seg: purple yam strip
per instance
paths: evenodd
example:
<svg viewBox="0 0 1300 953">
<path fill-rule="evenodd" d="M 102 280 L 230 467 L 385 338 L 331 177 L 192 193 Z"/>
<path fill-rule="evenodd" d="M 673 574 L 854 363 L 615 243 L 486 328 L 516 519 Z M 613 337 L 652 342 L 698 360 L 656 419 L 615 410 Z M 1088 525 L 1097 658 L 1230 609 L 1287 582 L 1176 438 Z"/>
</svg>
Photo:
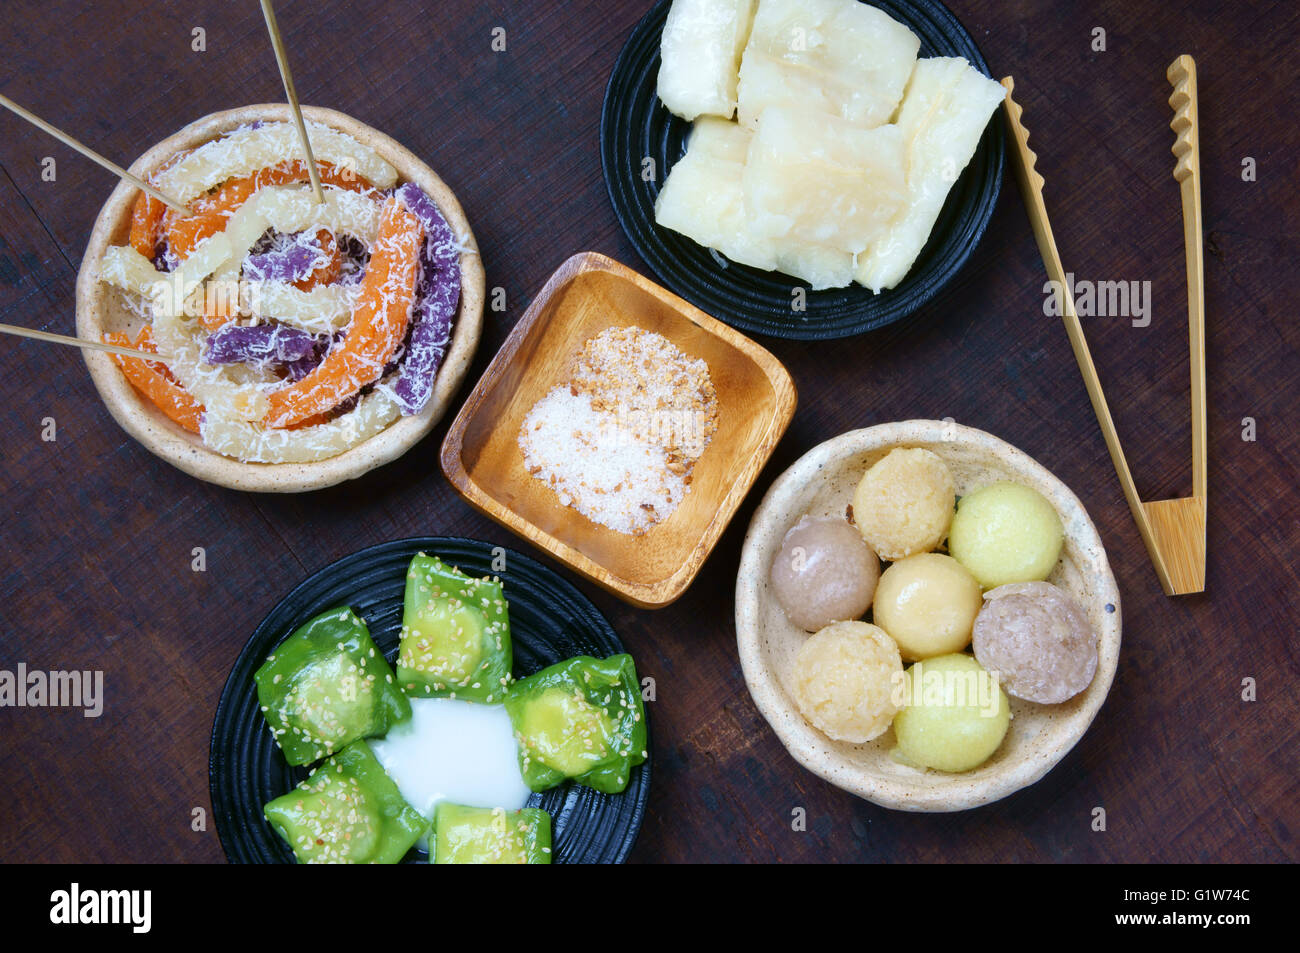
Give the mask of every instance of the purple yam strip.
<svg viewBox="0 0 1300 953">
<path fill-rule="evenodd" d="M 315 358 L 319 363 L 317 338 L 302 330 L 282 325 L 268 324 L 247 327 L 231 324 L 215 332 L 207 339 L 205 361 L 210 364 L 251 363 L 272 362 L 291 365 Z"/>
<path fill-rule="evenodd" d="M 353 236 L 341 235 L 336 237 L 343 262 L 342 272 L 338 280 L 340 284 L 351 285 L 359 283 L 363 278 L 368 265 L 370 255 L 365 245 Z"/>
<path fill-rule="evenodd" d="M 156 253 L 151 261 L 157 271 L 169 273 L 174 271 L 180 262 L 172 252 L 168 241 L 164 238 L 159 245 Z"/>
<path fill-rule="evenodd" d="M 300 281 L 312 273 L 321 254 L 320 250 L 314 243 L 299 239 L 284 249 L 248 256 L 243 267 L 244 276 L 247 280 L 293 282 Z"/>
<path fill-rule="evenodd" d="M 433 392 L 433 383 L 450 341 L 452 321 L 458 307 L 461 289 L 460 248 L 457 238 L 431 198 L 414 183 L 405 183 L 396 190 L 396 195 L 409 211 L 420 220 L 426 231 L 426 242 L 421 254 L 421 270 L 406 350 L 392 391 L 404 415 L 418 414 L 426 405 Z"/>
<path fill-rule="evenodd" d="M 318 367 L 323 360 L 328 349 L 323 342 L 317 342 L 314 346 L 312 352 L 299 359 L 285 363 L 284 368 L 290 381 L 296 382 L 302 379 Z"/>
</svg>

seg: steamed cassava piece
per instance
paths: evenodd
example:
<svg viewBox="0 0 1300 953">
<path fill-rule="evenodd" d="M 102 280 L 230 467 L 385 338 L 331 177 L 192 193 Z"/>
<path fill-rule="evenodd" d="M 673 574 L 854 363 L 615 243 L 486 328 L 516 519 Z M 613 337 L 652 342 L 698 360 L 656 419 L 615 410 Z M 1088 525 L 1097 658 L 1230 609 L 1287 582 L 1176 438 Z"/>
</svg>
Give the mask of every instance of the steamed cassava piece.
<svg viewBox="0 0 1300 953">
<path fill-rule="evenodd" d="M 670 110 L 688 120 L 704 115 L 731 117 L 736 108 L 738 77 L 741 56 L 748 38 L 757 0 L 676 0 L 670 10 L 664 27 L 661 68 L 658 75 L 658 95 Z"/>
<path fill-rule="evenodd" d="M 1002 87 L 959 58 L 917 58 L 919 39 L 881 10 L 854 0 L 762 0 L 756 6 L 725 0 L 675 0 L 665 27 L 658 87 L 661 100 L 673 113 L 696 122 L 684 157 L 674 165 L 656 202 L 655 221 L 744 265 L 787 273 L 819 290 L 859 283 L 877 292 L 895 286 L 907 275 L 930 236 L 949 191 L 973 155 L 989 119 L 1004 95 Z M 738 69 L 732 69 L 737 41 L 746 36 Z"/>
</svg>

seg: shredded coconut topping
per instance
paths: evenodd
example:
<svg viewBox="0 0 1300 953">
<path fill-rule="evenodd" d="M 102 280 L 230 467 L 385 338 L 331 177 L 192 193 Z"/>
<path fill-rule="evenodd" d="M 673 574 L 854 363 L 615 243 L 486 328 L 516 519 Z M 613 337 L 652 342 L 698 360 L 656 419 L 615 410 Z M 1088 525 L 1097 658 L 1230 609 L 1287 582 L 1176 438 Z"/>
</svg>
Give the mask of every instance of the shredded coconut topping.
<svg viewBox="0 0 1300 953">
<path fill-rule="evenodd" d="M 672 515 L 689 491 L 694 466 L 718 428 L 716 393 L 705 362 L 686 355 L 662 335 L 636 327 L 609 328 L 587 341 L 573 364 L 568 381 L 553 388 L 528 412 L 518 438 L 528 472 L 550 486 L 564 503 L 598 523 L 625 534 L 640 535 Z"/>
</svg>

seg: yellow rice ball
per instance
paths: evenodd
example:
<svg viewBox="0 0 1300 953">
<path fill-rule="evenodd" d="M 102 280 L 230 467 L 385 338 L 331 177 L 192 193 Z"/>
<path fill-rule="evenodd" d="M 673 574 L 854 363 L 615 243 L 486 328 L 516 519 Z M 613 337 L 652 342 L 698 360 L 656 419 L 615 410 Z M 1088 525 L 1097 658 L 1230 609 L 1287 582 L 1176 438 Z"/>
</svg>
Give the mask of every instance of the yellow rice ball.
<svg viewBox="0 0 1300 953">
<path fill-rule="evenodd" d="M 910 661 L 961 651 L 970 643 L 975 620 L 982 606 L 982 590 L 974 576 L 952 557 L 937 553 L 921 553 L 895 562 L 884 572 L 878 583 L 873 610 L 873 621 L 885 630 L 898 645 L 903 658 Z"/>
<path fill-rule="evenodd" d="M 834 740 L 856 743 L 868 742 L 886 732 L 897 713 L 903 672 L 901 659 L 897 646 L 883 630 L 874 625 L 857 621 L 835 622 L 818 631 L 801 646 L 794 663 L 793 694 L 799 710 L 810 723 Z"/>
<path fill-rule="evenodd" d="M 953 517 L 955 500 L 955 484 L 947 465 L 935 453 L 921 448 L 896 448 L 868 469 L 856 488 L 852 502 L 853 520 L 866 541 L 882 559 L 893 561 L 915 554 L 932 550 L 944 540 Z"/>
</svg>

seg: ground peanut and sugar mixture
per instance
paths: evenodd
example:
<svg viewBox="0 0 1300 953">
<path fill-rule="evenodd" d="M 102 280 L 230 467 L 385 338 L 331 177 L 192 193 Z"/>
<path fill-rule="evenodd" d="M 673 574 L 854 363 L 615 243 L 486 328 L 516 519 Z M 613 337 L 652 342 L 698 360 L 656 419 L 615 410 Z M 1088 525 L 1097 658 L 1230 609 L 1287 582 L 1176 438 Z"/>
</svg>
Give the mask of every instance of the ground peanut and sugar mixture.
<svg viewBox="0 0 1300 953">
<path fill-rule="evenodd" d="M 689 491 L 694 466 L 717 430 L 717 397 L 706 363 L 683 353 L 664 336 L 634 326 L 609 328 L 587 341 L 573 363 L 567 381 L 556 386 L 532 407 L 521 428 L 519 442 L 528 472 L 551 487 L 563 502 L 592 520 L 622 533 L 640 535 L 671 515 Z"/>
</svg>

